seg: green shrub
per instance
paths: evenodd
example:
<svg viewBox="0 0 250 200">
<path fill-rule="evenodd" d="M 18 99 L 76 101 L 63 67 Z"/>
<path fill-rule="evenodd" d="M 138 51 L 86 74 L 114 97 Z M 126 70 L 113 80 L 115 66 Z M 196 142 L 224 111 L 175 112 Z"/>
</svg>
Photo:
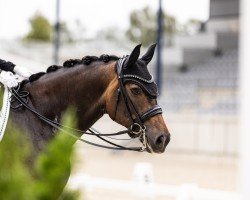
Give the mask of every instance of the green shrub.
<svg viewBox="0 0 250 200">
<path fill-rule="evenodd" d="M 26 134 L 9 127 L 13 126 L 8 126 L 3 140 L 0 144 L 0 199 L 9 200 L 34 200 L 51 200 L 58 199 L 59 195 L 61 200 L 76 200 L 79 196 L 77 192 L 65 191 L 62 193 L 70 173 L 70 160 L 74 151 L 73 146 L 75 139 L 71 138 L 60 131 L 56 134 L 55 138 L 47 145 L 45 149 L 37 158 L 32 166 L 28 164 L 31 157 L 32 147 L 27 140 Z M 63 120 L 66 126 L 74 126 L 74 119 L 73 115 L 68 113 Z"/>
</svg>

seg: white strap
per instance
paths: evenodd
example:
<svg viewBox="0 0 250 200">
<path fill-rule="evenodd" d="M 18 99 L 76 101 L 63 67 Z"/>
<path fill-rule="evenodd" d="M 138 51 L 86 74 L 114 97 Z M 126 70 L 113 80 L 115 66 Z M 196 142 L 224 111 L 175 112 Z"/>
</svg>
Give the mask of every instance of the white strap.
<svg viewBox="0 0 250 200">
<path fill-rule="evenodd" d="M 6 127 L 8 120 L 10 108 L 10 92 L 7 86 L 4 86 L 4 90 L 3 103 L 1 110 L 0 121 L 0 141 L 1 141 L 4 135 Z"/>
<path fill-rule="evenodd" d="M 1 141 L 4 135 L 9 116 L 10 106 L 10 98 L 11 94 L 10 93 L 9 88 L 17 87 L 19 82 L 25 77 L 23 76 L 28 74 L 21 72 L 19 67 L 18 69 L 17 67 L 17 71 L 16 71 L 17 75 L 15 75 L 11 72 L 3 71 L 0 72 L 0 84 L 1 82 L 4 86 L 4 90 L 3 103 L 0 114 L 0 141 Z M 16 69 L 16 67 L 14 68 Z"/>
<path fill-rule="evenodd" d="M 0 83 L 4 84 L 3 85 L 8 87 L 9 88 L 15 87 L 18 86 L 18 80 L 16 76 L 11 72 L 1 71 L 0 76 Z"/>
<path fill-rule="evenodd" d="M 24 78 L 27 78 L 33 74 L 25 68 L 20 66 L 15 66 L 14 68 L 14 72 L 20 76 Z"/>
</svg>

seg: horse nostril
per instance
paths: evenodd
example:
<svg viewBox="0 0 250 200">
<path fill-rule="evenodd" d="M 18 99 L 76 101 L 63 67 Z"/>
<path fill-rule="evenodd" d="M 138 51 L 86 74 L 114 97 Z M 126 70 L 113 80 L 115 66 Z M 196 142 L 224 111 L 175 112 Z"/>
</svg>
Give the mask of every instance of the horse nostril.
<svg viewBox="0 0 250 200">
<path fill-rule="evenodd" d="M 168 135 L 161 135 L 156 139 L 155 144 L 156 146 L 160 148 L 164 147 L 168 146 L 167 145 L 170 141 L 170 134 L 166 134 Z"/>
<path fill-rule="evenodd" d="M 157 145 L 155 146 L 162 146 L 165 142 L 166 139 L 164 135 L 160 135 L 156 140 L 155 144 Z"/>
</svg>

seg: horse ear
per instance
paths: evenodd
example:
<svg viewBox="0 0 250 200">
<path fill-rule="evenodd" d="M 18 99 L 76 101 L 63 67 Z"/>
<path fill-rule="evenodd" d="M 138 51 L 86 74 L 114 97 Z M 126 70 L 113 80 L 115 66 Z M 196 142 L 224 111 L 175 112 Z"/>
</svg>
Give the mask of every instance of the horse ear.
<svg viewBox="0 0 250 200">
<path fill-rule="evenodd" d="M 141 60 L 142 60 L 148 64 L 152 59 L 154 54 L 155 48 L 157 44 L 154 44 L 150 46 L 146 53 L 142 56 Z"/>
<path fill-rule="evenodd" d="M 129 56 L 125 64 L 125 67 L 129 67 L 133 66 L 138 59 L 140 54 L 140 52 L 141 44 L 138 45 L 134 48 L 132 52 Z"/>
</svg>

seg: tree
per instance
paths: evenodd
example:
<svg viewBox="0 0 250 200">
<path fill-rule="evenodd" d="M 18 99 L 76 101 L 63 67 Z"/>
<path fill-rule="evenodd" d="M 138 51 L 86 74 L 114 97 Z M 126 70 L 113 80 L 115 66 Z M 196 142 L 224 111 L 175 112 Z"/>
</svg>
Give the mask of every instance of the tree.
<svg viewBox="0 0 250 200">
<path fill-rule="evenodd" d="M 148 45 L 154 41 L 155 41 L 155 39 L 156 31 L 155 33 L 156 27 L 156 17 L 149 8 L 150 7 L 147 7 L 142 10 L 137 10 L 133 11 L 130 15 L 130 26 L 126 33 L 126 34 L 131 41 L 138 43 L 143 43 L 144 45 Z"/>
<path fill-rule="evenodd" d="M 133 11 L 130 15 L 130 25 L 127 31 L 126 30 L 126 34 L 131 41 L 138 43 L 143 43 L 144 45 L 148 45 L 156 41 L 157 19 L 156 21 L 157 16 L 155 11 L 154 13 L 149 7 L 145 7 L 145 8 L 141 10 L 137 10 Z M 167 43 L 171 44 L 172 39 L 173 35 L 176 31 L 176 21 L 174 17 L 163 13 L 163 33 L 167 38 L 169 42 Z"/>
<path fill-rule="evenodd" d="M 73 154 L 73 145 L 75 142 L 75 138 L 69 137 L 68 135 L 64 134 L 62 130 L 58 131 L 56 136 L 47 146 L 47 147 L 37 159 L 35 165 L 35 172 L 36 180 L 34 189 L 37 199 L 47 200 L 56 199 L 59 195 L 61 200 L 68 199 L 72 200 L 77 198 L 77 194 L 67 191 L 63 193 L 62 192 L 67 182 L 69 175 L 70 175 L 72 154 Z M 74 127 L 76 121 L 72 112 L 70 113 L 68 112 L 63 120 L 63 124 L 67 127 Z M 72 131 L 71 129 L 71 133 L 74 134 Z M 60 196 L 61 192 L 63 194 Z"/>
<path fill-rule="evenodd" d="M 50 41 L 52 36 L 52 27 L 48 20 L 41 14 L 37 13 L 31 18 L 30 23 L 31 29 L 26 37 L 26 39 L 30 40 L 34 40 L 46 42 Z"/>
<path fill-rule="evenodd" d="M 35 199 L 31 186 L 34 182 L 31 175 L 25 165 L 26 160 L 29 156 L 29 143 L 25 142 L 24 137 L 21 137 L 21 133 L 15 130 L 11 130 L 7 127 L 6 133 L 9 133 L 4 136 L 3 140 L 0 145 L 0 199 L 5 199 L 12 200 L 17 199 L 22 200 L 31 199 L 31 200 Z"/>
<path fill-rule="evenodd" d="M 197 19 L 189 19 L 183 26 L 183 32 L 187 34 L 195 34 L 199 32 L 199 31 L 203 31 L 201 30 L 202 28 L 202 21 Z"/>
<path fill-rule="evenodd" d="M 11 128 L 13 126 L 8 126 L 3 140 L 0 145 L 0 199 L 13 200 L 46 200 L 57 199 L 60 194 L 60 200 L 74 200 L 78 199 L 78 194 L 79 193 L 65 190 L 61 195 L 61 193 L 67 181 L 67 177 L 70 171 L 70 159 L 73 153 L 73 144 L 75 140 L 59 131 L 56 136 L 47 146 L 34 163 L 34 167 L 26 164 L 30 159 L 32 155 L 32 151 L 31 144 L 26 140 L 25 134 Z M 67 126 L 72 126 L 75 120 L 69 112 L 64 119 L 64 124 Z"/>
</svg>

